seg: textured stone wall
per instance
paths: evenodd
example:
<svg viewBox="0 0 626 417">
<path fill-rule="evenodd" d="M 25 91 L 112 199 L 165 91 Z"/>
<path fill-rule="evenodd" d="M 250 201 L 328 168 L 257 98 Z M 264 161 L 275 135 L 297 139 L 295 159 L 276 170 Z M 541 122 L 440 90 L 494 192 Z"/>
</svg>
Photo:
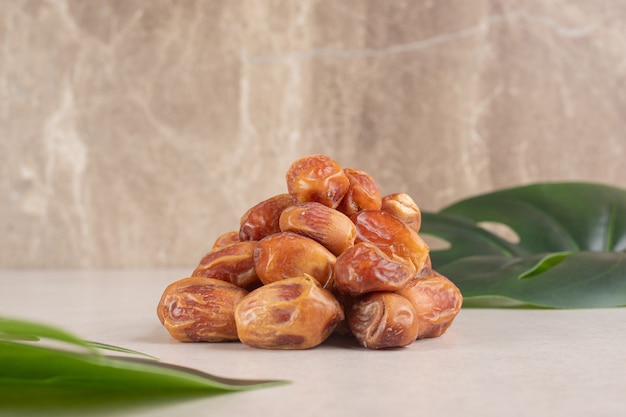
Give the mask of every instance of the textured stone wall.
<svg viewBox="0 0 626 417">
<path fill-rule="evenodd" d="M 219 233 L 238 227 L 238 218 L 250 205 L 285 190 L 284 173 L 292 160 L 308 153 L 328 153 L 344 166 L 365 169 L 377 179 L 383 192 L 408 191 L 426 211 L 474 194 L 535 181 L 576 180 L 626 185 L 626 2 L 610 0 L 307 1 L 264 1 L 0 0 L 0 267 L 125 267 L 194 266 Z"/>
</svg>

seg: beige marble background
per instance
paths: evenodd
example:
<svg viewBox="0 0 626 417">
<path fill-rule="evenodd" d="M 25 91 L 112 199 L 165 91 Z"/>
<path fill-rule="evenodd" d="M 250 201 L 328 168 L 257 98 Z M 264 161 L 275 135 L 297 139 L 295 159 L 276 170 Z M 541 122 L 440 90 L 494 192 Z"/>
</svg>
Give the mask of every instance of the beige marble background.
<svg viewBox="0 0 626 417">
<path fill-rule="evenodd" d="M 626 186 L 626 2 L 615 0 L 314 1 L 0 0 L 0 268 L 36 268 L 194 266 L 219 233 L 238 227 L 239 215 L 258 201 L 285 190 L 284 173 L 292 160 L 308 153 L 328 153 L 345 166 L 368 170 L 384 192 L 408 191 L 426 211 L 474 194 L 535 181 L 560 180 L 593 181 Z"/>
</svg>

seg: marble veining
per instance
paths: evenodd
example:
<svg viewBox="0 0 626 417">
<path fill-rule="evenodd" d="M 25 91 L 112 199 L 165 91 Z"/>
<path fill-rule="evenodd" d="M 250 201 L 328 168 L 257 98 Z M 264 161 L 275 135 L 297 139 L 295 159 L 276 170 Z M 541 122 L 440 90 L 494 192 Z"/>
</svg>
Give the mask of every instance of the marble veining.
<svg viewBox="0 0 626 417">
<path fill-rule="evenodd" d="M 285 190 L 284 173 L 294 158 L 319 151 L 335 157 L 342 165 L 368 170 L 377 180 L 383 192 L 408 191 L 426 211 L 477 193 L 538 181 L 594 181 L 626 187 L 626 25 L 626 4 L 609 0 L 595 2 L 555 0 L 495 0 L 390 2 L 313 0 L 260 2 L 249 0 L 232 1 L 50 0 L 0 2 L 0 233 L 0 268 L 146 267 L 193 266 L 221 232 L 238 228 L 239 217 L 254 203 Z"/>
</svg>

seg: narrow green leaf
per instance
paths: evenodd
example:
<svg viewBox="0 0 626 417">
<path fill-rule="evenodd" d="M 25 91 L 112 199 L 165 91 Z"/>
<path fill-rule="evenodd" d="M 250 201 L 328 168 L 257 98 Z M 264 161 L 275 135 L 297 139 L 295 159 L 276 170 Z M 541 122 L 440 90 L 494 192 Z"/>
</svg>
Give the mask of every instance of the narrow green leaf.
<svg viewBox="0 0 626 417">
<path fill-rule="evenodd" d="M 43 338 L 67 343 L 89 349 L 96 353 L 96 349 L 113 351 L 122 353 L 142 356 L 156 360 L 157 358 L 147 354 L 133 350 L 104 343 L 90 341 L 86 341 L 64 330 L 45 324 L 13 318 L 0 317 L 0 340 L 25 341 L 39 341 Z"/>
<path fill-rule="evenodd" d="M 64 330 L 55 327 L 40 323 L 12 318 L 0 317 L 0 340 L 5 339 L 39 340 L 39 338 L 45 338 L 64 342 L 84 348 L 95 352 L 95 349 L 89 343 L 74 335 Z"/>
<path fill-rule="evenodd" d="M 0 374 L 0 413 L 7 410 L 22 410 L 49 411 L 49 407 L 61 407 L 64 411 L 77 405 L 83 413 L 86 406 L 97 405 L 101 407 L 109 407 L 111 403 L 124 403 L 151 402 L 239 391 L 282 384 L 287 381 L 227 379 L 189 368 L 158 362 L 152 357 L 133 350 L 110 345 L 85 341 L 63 330 L 43 324 L 15 319 L 0 318 Z M 54 348 L 35 342 L 15 341 L 27 339 L 31 340 L 41 338 L 67 342 L 71 348 L 77 346 L 85 349 L 79 351 Z M 99 353 L 96 347 L 134 355 L 130 356 L 107 356 Z M 90 398 L 90 403 L 85 402 L 85 398 Z"/>
<path fill-rule="evenodd" d="M 239 391 L 260 386 L 277 384 L 275 381 L 252 381 L 221 378 L 194 370 L 144 359 L 113 357 L 64 351 L 30 344 L 7 342 L 0 342 L 0 362 L 2 369 L 0 376 L 0 384 L 27 383 L 35 386 L 78 387 L 106 390 L 130 390 L 207 391 Z"/>
<path fill-rule="evenodd" d="M 155 357 L 135 350 L 130 349 L 103 343 L 90 341 L 86 341 L 90 346 L 97 349 L 106 350 L 122 353 L 141 356 L 154 360 L 159 360 Z"/>
</svg>

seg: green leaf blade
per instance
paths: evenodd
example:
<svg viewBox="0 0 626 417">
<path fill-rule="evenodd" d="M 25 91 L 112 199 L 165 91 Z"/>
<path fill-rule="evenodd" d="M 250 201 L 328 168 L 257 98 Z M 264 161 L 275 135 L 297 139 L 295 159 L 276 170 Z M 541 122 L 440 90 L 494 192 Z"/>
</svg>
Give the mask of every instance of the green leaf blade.
<svg viewBox="0 0 626 417">
<path fill-rule="evenodd" d="M 0 317 L 0 341 L 4 339 L 19 338 L 23 340 L 38 340 L 41 338 L 45 338 L 71 344 L 91 351 L 96 352 L 95 348 L 87 342 L 76 336 L 71 333 L 53 326 L 48 325 L 31 321 L 5 317 Z"/>
<path fill-rule="evenodd" d="M 90 346 L 97 349 L 106 350 L 133 355 L 142 356 L 142 357 L 154 360 L 159 360 L 155 357 L 142 352 L 138 352 L 138 351 L 126 348 L 103 343 L 90 341 L 86 341 Z"/>
<path fill-rule="evenodd" d="M 527 251 L 477 226 L 473 221 L 457 216 L 424 212 L 422 216 L 423 224 L 421 234 L 435 236 L 445 241 L 452 243 L 450 249 L 431 251 L 432 262 L 437 265 L 442 265 L 462 257 L 477 255 L 493 255 L 510 257 L 527 255 Z"/>
<path fill-rule="evenodd" d="M 626 307 L 626 272 L 623 258 L 626 251 L 626 190 L 601 184 L 583 183 L 539 183 L 484 194 L 454 203 L 438 212 L 423 214 L 422 233 L 433 235 L 450 243 L 449 249 L 430 251 L 433 267 L 454 281 L 462 291 L 466 306 L 522 305 L 553 308 Z M 519 242 L 508 241 L 480 227 L 482 222 L 499 223 L 512 229 L 519 237 Z"/>
<path fill-rule="evenodd" d="M 560 263 L 573 253 L 571 252 L 558 252 L 556 253 L 549 254 L 541 258 L 537 264 L 529 270 L 521 274 L 518 278 L 521 279 L 527 279 L 535 277 L 545 272 L 554 267 Z"/>
<path fill-rule="evenodd" d="M 487 221 L 500 222 L 508 225 L 519 234 L 521 241 L 518 245 L 533 253 L 575 250 L 598 251 L 620 251 L 626 249 L 626 239 L 619 238 L 626 236 L 626 190 L 599 184 L 577 183 L 539 183 L 485 194 L 461 201 L 443 209 L 440 214 L 450 214 L 470 219 L 475 222 Z"/>
<path fill-rule="evenodd" d="M 225 379 L 190 369 L 161 363 L 150 360 L 136 359 L 77 353 L 20 343 L 0 342 L 0 362 L 3 366 L 0 381 L 11 382 L 18 380 L 40 386 L 48 385 L 74 387 L 87 387 L 105 390 L 159 390 L 182 391 L 195 390 L 222 391 L 238 391 L 258 386 L 275 384 L 277 381 L 254 381 Z"/>
<path fill-rule="evenodd" d="M 60 329 L 42 324 L 14 319 L 0 318 L 0 331 L 9 337 L 0 338 L 0 411 L 29 409 L 38 412 L 58 405 L 65 411 L 67 407 L 95 405 L 107 408 L 112 400 L 122 400 L 126 404 L 161 401 L 241 391 L 283 384 L 288 381 L 230 379 L 208 374 L 197 370 L 159 362 L 149 356 L 133 350 L 94 342 L 87 342 Z M 69 348 L 79 346 L 86 349 L 73 349 L 53 348 L 38 342 L 26 342 L 41 337 L 66 342 Z M 96 347 L 132 355 L 128 356 L 107 356 L 99 353 Z M 85 403 L 84 398 L 101 399 L 99 403 Z"/>
<path fill-rule="evenodd" d="M 552 267 L 528 279 L 519 279 L 535 268 L 546 255 L 540 254 L 524 258 L 507 259 L 502 257 L 491 257 L 481 256 L 464 258 L 443 267 L 440 272 L 447 276 L 451 277 L 464 295 L 466 306 L 482 306 L 480 300 L 489 297 L 490 301 L 483 306 L 510 306 L 513 299 L 522 305 L 549 308 L 609 308 L 626 306 L 626 254 L 619 252 L 574 252 Z M 496 299 L 502 299 L 502 303 L 498 304 Z"/>
</svg>

